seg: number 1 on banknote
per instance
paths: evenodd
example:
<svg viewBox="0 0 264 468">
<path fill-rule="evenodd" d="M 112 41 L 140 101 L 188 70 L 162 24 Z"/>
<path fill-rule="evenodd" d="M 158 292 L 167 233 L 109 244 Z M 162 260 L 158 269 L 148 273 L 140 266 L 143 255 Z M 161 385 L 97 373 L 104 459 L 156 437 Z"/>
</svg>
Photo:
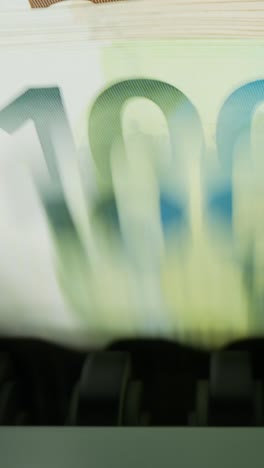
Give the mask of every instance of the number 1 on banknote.
<svg viewBox="0 0 264 468">
<path fill-rule="evenodd" d="M 73 222 L 65 199 L 61 174 L 63 170 L 63 165 L 67 162 L 67 158 L 74 158 L 75 150 L 71 129 L 69 124 L 59 88 L 55 87 L 48 88 L 35 88 L 29 89 L 20 95 L 3 109 L 0 112 L 0 128 L 12 134 L 22 126 L 29 120 L 33 121 L 48 169 L 50 177 L 49 187 L 45 186 L 45 193 L 40 193 L 41 197 L 46 209 L 52 225 L 53 229 L 69 228 L 73 229 Z"/>
<path fill-rule="evenodd" d="M 66 140 L 65 145 L 69 145 L 73 148 L 73 140 L 71 134 L 71 130 L 68 123 L 59 88 L 37 88 L 29 89 L 19 96 L 3 109 L 0 112 L 0 127 L 9 133 L 13 133 L 17 130 L 29 120 L 33 121 L 40 142 L 50 175 L 54 182 L 60 183 L 60 179 L 58 163 L 61 158 L 60 152 L 61 142 Z"/>
</svg>

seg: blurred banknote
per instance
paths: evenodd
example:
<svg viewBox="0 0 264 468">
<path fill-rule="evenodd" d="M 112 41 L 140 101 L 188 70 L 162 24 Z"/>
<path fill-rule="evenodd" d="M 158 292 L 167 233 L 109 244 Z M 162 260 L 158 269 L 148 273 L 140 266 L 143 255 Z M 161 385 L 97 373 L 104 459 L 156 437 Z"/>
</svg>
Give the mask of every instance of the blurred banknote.
<svg viewBox="0 0 264 468">
<path fill-rule="evenodd" d="M 34 15 L 35 30 L 30 16 L 25 15 L 22 24 L 14 13 L 0 20 L 0 218 L 0 333 L 47 338 L 77 345 L 101 346 L 115 339 L 131 337 L 157 337 L 217 345 L 236 337 L 245 337 L 264 330 L 263 308 L 264 302 L 264 154 L 264 40 L 226 40 L 91 40 L 84 24 L 78 30 L 75 13 L 72 29 L 56 23 L 59 14 L 50 12 Z"/>
</svg>

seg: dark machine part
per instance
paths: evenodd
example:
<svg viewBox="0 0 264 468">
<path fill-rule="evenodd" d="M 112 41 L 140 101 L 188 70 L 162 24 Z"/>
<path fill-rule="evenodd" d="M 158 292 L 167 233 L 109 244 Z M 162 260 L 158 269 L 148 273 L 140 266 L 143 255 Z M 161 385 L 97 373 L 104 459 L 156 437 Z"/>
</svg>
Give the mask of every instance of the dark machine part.
<svg viewBox="0 0 264 468">
<path fill-rule="evenodd" d="M 0 340 L 0 426 L 82 426 L 90 427 L 107 426 L 140 427 L 144 426 L 161 427 L 219 427 L 223 426 L 236 427 L 251 427 L 264 426 L 264 367 L 262 361 L 264 346 L 263 340 L 255 340 L 238 343 L 218 351 L 208 352 L 177 344 L 159 341 L 129 341 L 117 343 L 102 352 L 80 352 L 41 342 L 26 340 Z"/>
<path fill-rule="evenodd" d="M 209 379 L 197 382 L 196 401 L 196 410 L 192 417 L 192 421 L 194 425 L 203 426 L 236 426 L 240 427 L 255 426 L 260 426 L 264 423 L 263 416 L 263 384 L 261 380 L 254 379 L 249 352 L 243 351 L 229 351 L 231 350 L 213 353 L 210 358 Z"/>
<path fill-rule="evenodd" d="M 113 351 L 93 353 L 88 356 L 84 363 L 80 379 L 74 390 L 70 407 L 70 412 L 68 420 L 70 424 L 81 426 L 123 426 L 121 425 L 135 426 L 140 425 L 141 417 L 140 411 L 141 409 L 142 385 L 140 381 L 133 381 L 132 377 L 131 360 L 129 353 Z"/>
</svg>

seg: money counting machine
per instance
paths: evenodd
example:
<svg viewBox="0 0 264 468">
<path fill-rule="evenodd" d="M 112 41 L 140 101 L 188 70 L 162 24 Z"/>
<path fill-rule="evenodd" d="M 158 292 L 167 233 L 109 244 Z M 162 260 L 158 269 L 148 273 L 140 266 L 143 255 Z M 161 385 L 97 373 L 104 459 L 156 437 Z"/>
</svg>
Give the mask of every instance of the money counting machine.
<svg viewBox="0 0 264 468">
<path fill-rule="evenodd" d="M 262 359 L 264 348 L 263 339 L 236 343 L 216 352 L 207 352 L 173 343 L 149 341 L 119 342 L 100 352 L 79 352 L 37 341 L 3 339 L 0 345 L 0 465 L 7 468 L 30 466 L 59 468 L 95 466 L 138 466 L 172 466 L 178 459 L 183 467 L 201 466 L 230 467 L 262 466 L 264 412 L 263 407 L 264 383 L 264 370 Z"/>
<path fill-rule="evenodd" d="M 114 427 L 118 426 L 135 427 L 247 427 L 264 426 L 264 368 L 262 360 L 264 349 L 264 340 L 254 340 L 236 343 L 220 350 L 210 352 L 178 344 L 153 341 L 141 341 L 119 342 L 102 351 L 85 353 L 62 348 L 46 343 L 34 341 L 6 340 L 1 341 L 0 368 L 0 426 L 60 426 L 89 427 L 102 426 Z"/>
</svg>

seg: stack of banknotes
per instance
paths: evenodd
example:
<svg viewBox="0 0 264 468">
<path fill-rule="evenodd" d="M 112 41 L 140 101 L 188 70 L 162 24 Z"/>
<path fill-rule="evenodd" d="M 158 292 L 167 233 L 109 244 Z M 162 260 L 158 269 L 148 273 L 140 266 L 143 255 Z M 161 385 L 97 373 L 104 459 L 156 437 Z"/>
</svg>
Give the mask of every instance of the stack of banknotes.
<svg viewBox="0 0 264 468">
<path fill-rule="evenodd" d="M 101 347 L 115 340 L 127 338 L 159 338 L 195 344 L 204 347 L 220 346 L 230 340 L 264 334 L 264 3 L 251 1 L 216 1 L 136 0 L 97 5 L 84 1 L 61 2 L 49 8 L 30 9 L 28 2 L 12 8 L 0 1 L 0 9 L 0 335 L 42 338 L 79 347 Z"/>
</svg>

